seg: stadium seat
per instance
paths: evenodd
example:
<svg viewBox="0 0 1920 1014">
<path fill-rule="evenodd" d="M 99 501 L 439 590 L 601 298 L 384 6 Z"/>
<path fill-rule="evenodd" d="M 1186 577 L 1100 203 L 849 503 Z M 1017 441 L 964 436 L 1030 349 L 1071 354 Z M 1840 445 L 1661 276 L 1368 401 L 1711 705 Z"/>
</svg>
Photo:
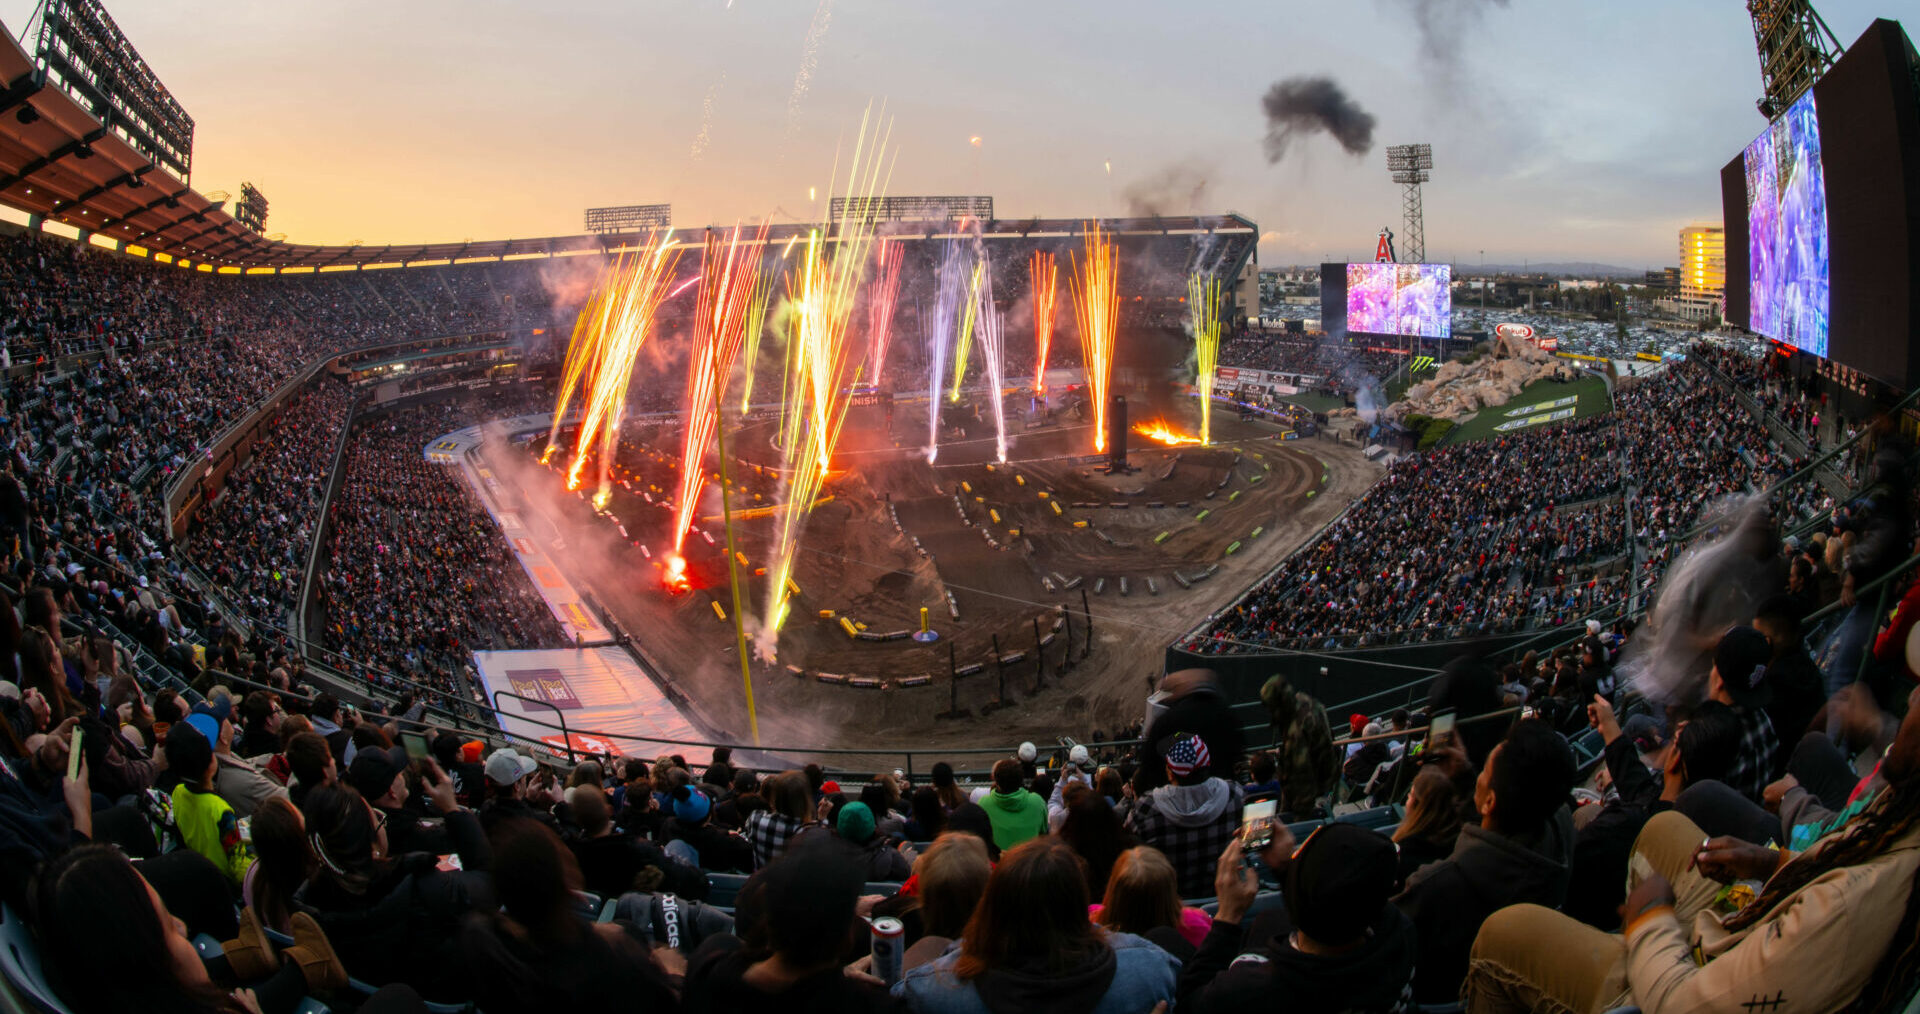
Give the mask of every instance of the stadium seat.
<svg viewBox="0 0 1920 1014">
<path fill-rule="evenodd" d="M 1380 830 L 1388 825 L 1397 824 L 1405 812 L 1397 805 L 1389 804 L 1351 813 L 1335 818 L 1335 822 L 1352 824 L 1372 830 Z"/>
<path fill-rule="evenodd" d="M 740 889 L 748 879 L 746 875 L 732 874 L 710 873 L 708 877 L 710 891 L 706 903 L 729 913 L 733 911 L 735 899 Z"/>
<path fill-rule="evenodd" d="M 0 905 L 0 965 L 9 984 L 35 1008 L 47 1014 L 69 1014 L 68 1008 L 55 996 L 41 969 L 37 944 L 30 929 L 9 906 Z"/>
<path fill-rule="evenodd" d="M 866 882 L 861 893 L 869 895 L 876 894 L 890 897 L 897 894 L 902 885 L 900 882 Z"/>
</svg>

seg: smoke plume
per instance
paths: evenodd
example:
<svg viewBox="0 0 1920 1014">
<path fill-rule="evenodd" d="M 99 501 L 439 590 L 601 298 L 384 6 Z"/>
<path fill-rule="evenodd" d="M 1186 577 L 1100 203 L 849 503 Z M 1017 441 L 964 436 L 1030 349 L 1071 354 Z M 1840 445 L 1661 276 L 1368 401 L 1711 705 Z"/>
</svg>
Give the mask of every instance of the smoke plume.
<svg viewBox="0 0 1920 1014">
<path fill-rule="evenodd" d="M 1390 6 L 1401 8 L 1411 17 L 1419 37 L 1421 61 L 1432 82 L 1451 89 L 1458 85 L 1464 65 L 1461 60 L 1462 47 L 1471 29 L 1477 26 L 1489 8 L 1507 8 L 1510 0 L 1387 0 Z"/>
<path fill-rule="evenodd" d="M 1128 184 L 1121 193 L 1132 217 L 1149 217 L 1190 213 L 1202 210 L 1210 185 L 1207 170 L 1191 162 L 1166 166 L 1149 177 Z"/>
<path fill-rule="evenodd" d="M 1325 133 L 1333 137 L 1350 155 L 1363 156 L 1372 150 L 1375 116 L 1360 108 L 1331 77 L 1292 77 L 1273 83 L 1261 101 L 1267 120 L 1265 149 L 1268 162 L 1276 164 L 1284 158 L 1295 142 L 1315 133 Z"/>
</svg>

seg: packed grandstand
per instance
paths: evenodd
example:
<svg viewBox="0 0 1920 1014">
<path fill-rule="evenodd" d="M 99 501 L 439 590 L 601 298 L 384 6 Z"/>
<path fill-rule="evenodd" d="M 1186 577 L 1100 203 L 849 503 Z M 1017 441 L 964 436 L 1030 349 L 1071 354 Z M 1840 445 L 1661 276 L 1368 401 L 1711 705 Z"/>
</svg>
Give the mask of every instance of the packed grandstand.
<svg viewBox="0 0 1920 1014">
<path fill-rule="evenodd" d="M 0 1012 L 42 1012 L 867 1011 L 1117 1014 L 1236 1010 L 1786 1014 L 1920 1011 L 1920 547 L 1913 393 L 1734 329 L 1702 329 L 1684 351 L 1629 360 L 1571 352 L 1578 375 L 1525 389 L 1557 412 L 1432 430 L 1381 403 L 1415 383 L 1420 349 L 1370 336 L 1267 329 L 1256 311 L 1219 321 L 1217 368 L 1286 378 L 1238 388 L 1196 379 L 1191 278 L 1252 271 L 1259 229 L 1240 215 L 1118 221 L 1116 250 L 1140 272 L 1113 316 L 1117 353 L 1068 337 L 1042 357 L 1034 326 L 999 333 L 993 291 L 1027 293 L 1044 255 L 1081 225 L 1039 220 L 973 223 L 974 278 L 996 357 L 1032 366 L 944 414 L 939 341 L 906 341 L 841 404 L 868 442 L 807 508 L 833 503 L 835 567 L 870 528 L 907 562 L 849 561 L 887 574 L 858 605 L 876 616 L 968 549 L 988 560 L 939 627 L 983 662 L 942 645 L 933 677 L 855 668 L 867 645 L 943 635 L 882 632 L 808 598 L 845 674 L 750 651 L 741 598 L 682 581 L 626 524 L 675 506 L 653 478 L 711 469 L 717 518 L 681 510 L 725 574 L 766 562 L 733 544 L 734 510 L 778 519 L 793 469 L 695 446 L 682 466 L 657 446 L 688 428 L 704 300 L 664 304 L 657 326 L 678 358 L 624 363 L 626 458 L 604 454 L 601 499 L 545 461 L 590 413 L 565 411 L 596 302 L 553 282 L 622 262 L 604 236 L 381 250 L 268 242 L 183 185 L 171 200 L 111 182 L 150 248 L 49 231 L 101 195 L 50 200 L 44 152 L 91 137 L 88 160 L 145 157 L 50 89 L 44 117 L 9 116 L 0 155 L 28 224 L 0 226 L 0 654 Z M 700 699 L 739 688 L 662 662 L 668 643 L 720 658 L 795 729 L 818 708 L 821 739 L 767 743 Z M 949 326 L 951 242 L 899 230 L 906 266 L 894 327 L 915 336 Z M 776 430 L 794 353 L 742 361 L 746 395 L 722 437 Z M 1102 433 L 1090 374 L 1104 357 L 1162 431 L 1128 464 L 1125 423 Z M 1299 532 L 1203 540 L 1208 515 L 1255 509 L 1296 514 Z M 679 739 L 580 724 L 609 698 L 685 724 Z M 1020 437 L 1104 435 L 1121 446 L 1008 460 L 1009 405 Z M 1505 336 L 1433 344 L 1450 373 L 1512 356 Z M 561 666 L 602 651 L 633 681 L 610 689 Z M 1194 561 L 1106 581 L 1163 543 Z M 1000 516 L 1013 494 L 1056 534 L 1024 536 Z M 1203 490 L 1171 506 L 1144 491 L 1179 474 Z M 1183 432 L 1214 392 L 1215 447 Z M 894 423 L 931 400 L 926 450 Z M 915 510 L 959 527 L 929 552 Z"/>
</svg>

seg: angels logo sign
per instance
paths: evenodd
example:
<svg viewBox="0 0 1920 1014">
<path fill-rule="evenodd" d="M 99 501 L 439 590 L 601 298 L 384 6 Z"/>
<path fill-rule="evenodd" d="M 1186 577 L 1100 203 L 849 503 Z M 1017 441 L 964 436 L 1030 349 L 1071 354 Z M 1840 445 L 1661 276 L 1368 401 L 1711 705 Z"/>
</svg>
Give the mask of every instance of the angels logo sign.
<svg viewBox="0 0 1920 1014">
<path fill-rule="evenodd" d="M 1528 324 L 1507 322 L 1498 324 L 1495 328 L 1495 334 L 1500 338 L 1531 339 L 1535 337 L 1535 330 Z"/>
<path fill-rule="evenodd" d="M 1376 251 L 1376 263 L 1391 263 L 1397 261 L 1393 244 L 1394 237 L 1390 229 L 1383 227 L 1379 234 Z"/>
</svg>

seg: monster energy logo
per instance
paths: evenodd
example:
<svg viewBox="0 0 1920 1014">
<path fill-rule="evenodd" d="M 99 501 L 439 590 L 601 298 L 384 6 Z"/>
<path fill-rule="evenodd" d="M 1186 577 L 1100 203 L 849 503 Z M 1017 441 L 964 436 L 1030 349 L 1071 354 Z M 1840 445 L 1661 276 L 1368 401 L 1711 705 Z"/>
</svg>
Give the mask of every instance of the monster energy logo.
<svg viewBox="0 0 1920 1014">
<path fill-rule="evenodd" d="M 1409 371 L 1415 373 L 1434 368 L 1435 362 L 1434 357 L 1424 355 L 1417 356 L 1412 360 Z"/>
</svg>

